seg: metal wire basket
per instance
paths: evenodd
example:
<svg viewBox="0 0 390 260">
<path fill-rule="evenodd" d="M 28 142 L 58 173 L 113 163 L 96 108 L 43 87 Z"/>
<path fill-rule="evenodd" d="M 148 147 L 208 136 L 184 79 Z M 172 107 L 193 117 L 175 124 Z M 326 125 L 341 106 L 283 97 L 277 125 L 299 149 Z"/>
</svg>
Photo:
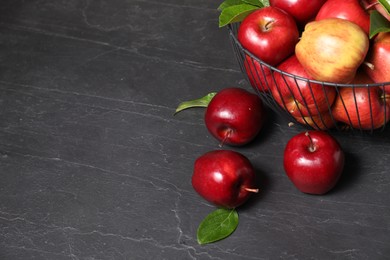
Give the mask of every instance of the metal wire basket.
<svg viewBox="0 0 390 260">
<path fill-rule="evenodd" d="M 331 130 L 338 130 L 342 131 L 349 130 L 365 132 L 383 131 L 390 120 L 390 82 L 366 84 L 358 81 L 354 84 L 339 84 L 312 80 L 285 72 L 264 62 L 256 57 L 242 46 L 237 38 L 237 32 L 240 24 L 238 23 L 228 25 L 229 34 L 234 51 L 242 72 L 247 78 L 253 88 L 267 106 L 279 114 L 286 116 L 292 122 L 298 123 L 303 125 L 310 129 Z"/>
</svg>

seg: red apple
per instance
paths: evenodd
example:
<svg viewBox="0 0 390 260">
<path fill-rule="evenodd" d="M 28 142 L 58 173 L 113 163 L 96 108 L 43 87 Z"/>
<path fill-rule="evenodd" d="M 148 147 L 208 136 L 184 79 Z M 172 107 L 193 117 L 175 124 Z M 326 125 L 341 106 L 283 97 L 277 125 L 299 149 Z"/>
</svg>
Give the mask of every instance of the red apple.
<svg viewBox="0 0 390 260">
<path fill-rule="evenodd" d="M 310 77 L 300 63 L 294 54 L 280 64 L 277 68 L 282 71 L 291 74 L 291 76 L 276 72 L 274 73 L 275 83 L 271 88 L 271 92 L 277 103 L 295 117 L 302 117 L 313 116 L 327 111 L 334 101 L 336 94 L 335 88 L 319 84 L 309 82 Z"/>
<path fill-rule="evenodd" d="M 314 18 L 321 7 L 327 0 L 270 0 L 269 2 L 270 6 L 276 7 L 281 9 L 285 11 L 291 15 L 295 19 L 298 24 L 302 26 Z"/>
<path fill-rule="evenodd" d="M 253 140 L 261 130 L 266 116 L 266 111 L 259 96 L 244 89 L 231 87 L 221 90 L 213 97 L 207 107 L 205 114 L 205 124 L 210 133 L 223 144 L 234 145 L 243 145 Z"/>
<path fill-rule="evenodd" d="M 390 120 L 390 102 L 381 87 L 340 87 L 338 96 L 332 108 L 332 115 L 336 120 L 351 126 L 351 127 L 363 130 L 370 130 L 377 129 L 384 126 Z M 374 82 L 365 74 L 360 72 L 352 83 L 355 84 L 370 84 Z"/>
<path fill-rule="evenodd" d="M 273 81 L 271 73 L 272 73 L 270 67 L 266 65 L 262 64 L 255 59 L 251 57 L 247 54 L 244 62 L 244 66 L 249 80 L 252 87 L 257 91 L 263 92 L 267 92 L 269 89 L 271 84 L 273 84 Z"/>
<path fill-rule="evenodd" d="M 364 8 L 362 1 L 358 0 L 327 0 L 322 6 L 319 11 L 315 19 L 317 21 L 329 18 L 338 18 L 348 20 L 358 25 L 365 31 L 367 35 L 369 34 L 370 24 L 370 16 L 368 12 Z"/>
<path fill-rule="evenodd" d="M 378 83 L 382 83 L 387 82 L 389 83 L 385 88 L 387 93 L 390 93 L 390 36 L 390 32 L 382 33 L 377 34 L 372 43 L 366 58 L 366 64 L 368 63 L 373 66 L 365 66 L 365 71 L 374 82 Z"/>
<path fill-rule="evenodd" d="M 261 60 L 270 65 L 276 65 L 293 53 L 295 45 L 299 39 L 299 34 L 297 26 L 293 18 L 288 14 L 280 9 L 268 6 L 257 10 L 249 14 L 240 24 L 237 37 L 242 46 Z"/>
<path fill-rule="evenodd" d="M 258 192 L 255 181 L 255 171 L 250 161 L 243 155 L 237 152 L 228 150 L 216 150 L 208 152 L 201 156 L 195 161 L 192 179 L 192 185 L 196 192 L 206 200 L 218 206 L 226 208 L 235 208 L 243 204 L 254 192 Z"/>
<path fill-rule="evenodd" d="M 284 151 L 284 168 L 287 175 L 298 190 L 305 193 L 321 195 L 326 193 L 334 187 L 339 179 L 343 170 L 345 157 L 343 152 L 337 140 L 327 133 L 323 131 L 308 131 L 296 135 L 289 140 Z"/>
</svg>

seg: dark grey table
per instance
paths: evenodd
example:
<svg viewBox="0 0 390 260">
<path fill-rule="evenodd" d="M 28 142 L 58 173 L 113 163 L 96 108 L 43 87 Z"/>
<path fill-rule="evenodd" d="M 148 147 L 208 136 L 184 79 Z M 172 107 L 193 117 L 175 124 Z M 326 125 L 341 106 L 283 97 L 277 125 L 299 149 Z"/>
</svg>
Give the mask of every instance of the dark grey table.
<svg viewBox="0 0 390 260">
<path fill-rule="evenodd" d="M 203 153 L 219 148 L 217 141 L 209 135 L 203 121 L 204 108 L 188 110 L 174 116 L 174 110 L 180 102 L 231 86 L 250 89 L 235 59 L 226 29 L 218 29 L 218 1 L 202 0 L 101 0 L 63 1 L 41 0 L 2 0 L 0 7 L 0 259 L 303 259 L 390 259 L 390 135 L 389 131 L 372 135 L 340 133 L 334 133 L 347 154 L 346 168 L 336 188 L 325 196 L 312 196 L 300 193 L 290 182 L 283 171 L 282 162 L 284 146 L 292 136 L 304 130 L 301 126 L 287 127 L 288 119 L 271 112 L 267 123 L 259 137 L 249 146 L 230 148 L 244 154 L 254 163 L 261 180 L 261 192 L 239 210 L 240 224 L 232 236 L 217 243 L 201 246 L 196 242 L 196 230 L 201 220 L 216 208 L 201 199 L 194 191 L 190 182 L 194 160 Z"/>
</svg>

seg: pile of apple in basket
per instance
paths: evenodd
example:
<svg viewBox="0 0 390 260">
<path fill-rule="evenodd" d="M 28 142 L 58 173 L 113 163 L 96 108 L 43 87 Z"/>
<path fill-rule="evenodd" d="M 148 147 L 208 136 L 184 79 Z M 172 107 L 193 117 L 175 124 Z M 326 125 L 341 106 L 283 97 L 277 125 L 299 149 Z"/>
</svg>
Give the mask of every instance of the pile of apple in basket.
<svg viewBox="0 0 390 260">
<path fill-rule="evenodd" d="M 356 0 L 272 0 L 268 1 L 254 0 L 227 0 L 219 6 L 220 13 L 219 22 L 220 27 L 228 25 L 233 39 L 233 45 L 243 72 L 247 75 L 252 86 L 268 105 L 286 113 L 296 121 L 316 129 L 354 129 L 367 130 L 384 129 L 390 118 L 390 0 L 375 1 L 371 0 L 360 1 Z"/>
</svg>

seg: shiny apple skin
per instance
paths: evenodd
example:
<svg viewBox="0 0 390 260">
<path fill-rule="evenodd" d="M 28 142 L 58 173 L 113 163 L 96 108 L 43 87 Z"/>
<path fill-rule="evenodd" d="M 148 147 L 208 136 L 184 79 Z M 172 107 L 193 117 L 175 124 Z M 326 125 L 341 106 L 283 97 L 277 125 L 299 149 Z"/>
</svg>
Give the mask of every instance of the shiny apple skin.
<svg viewBox="0 0 390 260">
<path fill-rule="evenodd" d="M 314 19 L 321 7 L 326 1 L 326 0 L 269 0 L 270 6 L 279 8 L 285 11 L 291 15 L 301 27 L 312 19 Z"/>
<path fill-rule="evenodd" d="M 338 95 L 332 108 L 332 115 L 337 121 L 342 122 L 355 128 L 365 130 L 371 130 L 383 127 L 390 119 L 390 101 L 381 87 L 370 87 L 340 88 Z M 374 84 L 373 80 L 363 71 L 359 70 L 351 84 Z"/>
<path fill-rule="evenodd" d="M 208 130 L 213 136 L 223 144 L 238 146 L 246 144 L 253 140 L 258 134 L 262 128 L 266 115 L 265 108 L 259 96 L 244 89 L 236 87 L 232 87 L 230 88 L 226 88 L 218 92 L 209 103 L 205 113 L 205 123 Z"/>
<path fill-rule="evenodd" d="M 297 189 L 304 193 L 320 195 L 324 194 L 331 190 L 337 183 L 342 173 L 344 166 L 345 157 L 344 153 L 336 139 L 324 131 L 317 131 L 308 131 L 310 138 L 303 132 L 292 137 L 288 142 L 284 151 L 284 168 L 287 175 Z M 311 144 L 310 137 L 314 146 L 314 151 L 310 149 Z"/>
<path fill-rule="evenodd" d="M 390 32 L 382 32 L 378 34 L 373 40 L 366 58 L 366 62 L 370 63 L 375 67 L 371 68 L 365 65 L 365 71 L 370 77 L 374 82 L 379 83 L 386 82 L 390 82 Z M 385 89 L 387 93 L 390 93 L 390 85 L 386 85 Z"/>
<path fill-rule="evenodd" d="M 317 21 L 329 18 L 338 18 L 348 20 L 358 25 L 364 30 L 367 35 L 369 34 L 370 22 L 370 16 L 368 12 L 364 8 L 364 4 L 359 0 L 328 0 L 323 5 L 320 10 L 319 10 L 315 19 Z"/>
<path fill-rule="evenodd" d="M 350 83 L 354 78 L 359 67 L 363 63 L 369 48 L 369 39 L 367 35 L 359 26 L 352 22 L 344 19 L 336 18 L 325 19 L 311 22 L 306 25 L 300 40 L 297 44 L 295 49 L 295 53 L 299 61 L 310 76 L 316 80 L 320 81 L 338 83 Z"/>
<path fill-rule="evenodd" d="M 227 208 L 235 208 L 246 202 L 253 193 L 246 189 L 256 189 L 256 177 L 254 168 L 248 158 L 238 152 L 229 150 L 215 150 L 206 153 L 196 159 L 194 166 L 194 169 L 192 177 L 192 186 L 197 193 L 206 200 L 217 206 Z"/>
<path fill-rule="evenodd" d="M 299 32 L 295 20 L 288 14 L 281 9 L 269 6 L 257 10 L 248 15 L 241 23 L 239 27 L 237 37 L 242 46 L 262 61 L 270 65 L 276 65 L 286 58 L 294 52 L 295 45 L 299 40 Z"/>
<path fill-rule="evenodd" d="M 274 72 L 275 83 L 271 88 L 273 96 L 279 105 L 295 117 L 301 117 L 314 116 L 327 111 L 334 101 L 336 96 L 336 92 L 335 88 L 314 83 L 310 83 L 306 80 L 290 77 L 277 72 Z M 296 55 L 292 55 L 281 63 L 277 68 L 282 71 L 286 72 L 293 75 L 307 79 L 312 79 L 307 73 L 296 57 Z"/>
<path fill-rule="evenodd" d="M 363 87 L 357 88 L 343 88 L 341 89 L 332 109 L 333 116 L 337 121 L 342 122 L 357 129 L 368 130 L 377 129 L 382 127 L 390 120 L 390 101 L 387 101 L 381 88 L 379 87 L 371 87 L 369 88 Z"/>
<path fill-rule="evenodd" d="M 247 54 L 244 63 L 245 70 L 252 87 L 253 87 L 255 91 L 263 92 L 268 92 L 272 85 L 273 85 L 274 81 L 272 77 L 272 72 L 269 66 L 262 64 L 255 59 L 251 57 Z"/>
</svg>

